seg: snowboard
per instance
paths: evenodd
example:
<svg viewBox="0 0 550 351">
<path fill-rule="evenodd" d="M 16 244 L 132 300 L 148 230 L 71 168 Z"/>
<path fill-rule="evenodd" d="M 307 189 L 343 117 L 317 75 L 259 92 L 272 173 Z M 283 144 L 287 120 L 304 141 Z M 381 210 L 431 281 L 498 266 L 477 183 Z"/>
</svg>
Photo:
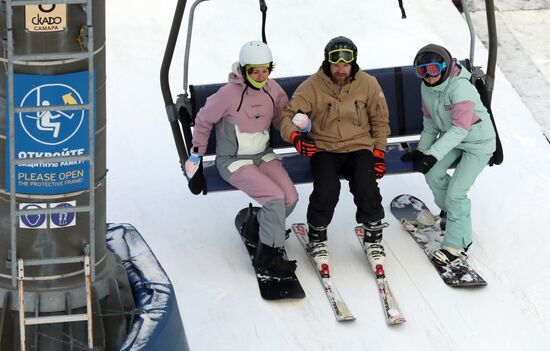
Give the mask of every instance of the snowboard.
<svg viewBox="0 0 550 351">
<path fill-rule="evenodd" d="M 257 279 L 260 292 L 263 299 L 267 300 L 300 299 L 305 297 L 305 293 L 296 275 L 294 274 L 286 275 L 282 275 L 266 270 L 262 270 L 254 268 Z M 241 229 L 249 217 L 254 215 L 261 209 L 258 207 L 254 207 L 250 206 L 239 211 L 235 219 L 235 226 L 247 250 L 251 260 L 254 258 L 257 246 L 257 242 L 252 242 L 241 235 Z M 283 247 L 283 254 L 286 258 L 286 252 Z"/>
<path fill-rule="evenodd" d="M 440 217 L 432 214 L 422 200 L 410 195 L 402 194 L 393 199 L 390 206 L 392 214 L 402 223 L 403 227 L 423 250 L 430 260 L 445 283 L 452 287 L 469 287 L 484 286 L 488 284 L 481 276 L 466 263 L 450 267 L 436 263 L 432 258 L 432 253 L 440 248 L 443 240 L 444 234 L 435 220 Z"/>
</svg>

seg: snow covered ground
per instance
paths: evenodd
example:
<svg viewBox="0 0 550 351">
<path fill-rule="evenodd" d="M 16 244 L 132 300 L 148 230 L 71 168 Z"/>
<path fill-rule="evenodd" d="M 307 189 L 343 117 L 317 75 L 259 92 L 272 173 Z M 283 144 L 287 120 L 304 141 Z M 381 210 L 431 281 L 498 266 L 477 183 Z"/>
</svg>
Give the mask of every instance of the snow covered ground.
<svg viewBox="0 0 550 351">
<path fill-rule="evenodd" d="M 550 349 L 550 296 L 546 290 L 550 275 L 548 200 L 550 196 L 550 146 L 541 132 L 541 127 L 500 69 L 506 65 L 524 70 L 527 61 L 499 62 L 492 104 L 505 152 L 505 163 L 485 170 L 471 191 L 474 231 L 471 263 L 490 284 L 476 291 L 446 288 L 424 255 L 389 213 L 389 201 L 399 193 L 410 193 L 422 198 L 435 210 L 430 192 L 420 174 L 386 176 L 380 183 L 390 226 L 384 236 L 387 253 L 386 270 L 393 292 L 408 322 L 393 328 L 385 325 L 374 279 L 353 232 L 355 207 L 344 183 L 329 236 L 333 280 L 358 320 L 344 324 L 336 322 L 318 279 L 295 237 L 287 241 L 288 256 L 299 261 L 298 274 L 307 295 L 306 299 L 292 302 L 266 302 L 260 298 L 248 256 L 233 226 L 234 214 L 250 200 L 239 192 L 212 193 L 206 196 L 191 196 L 180 170 L 159 87 L 159 71 L 176 1 L 153 2 L 122 0 L 107 2 L 108 166 L 108 222 L 131 222 L 145 238 L 173 282 L 191 350 L 231 350 L 546 350 Z M 447 46 L 456 57 L 465 58 L 469 53 L 469 35 L 465 22 L 449 0 L 405 0 L 408 19 L 402 21 L 396 1 L 368 1 L 268 0 L 267 38 L 277 64 L 273 78 L 314 73 L 321 62 L 323 47 L 332 36 L 347 35 L 359 46 L 359 64 L 364 68 L 409 65 L 418 49 L 430 41 Z M 196 15 L 190 66 L 191 84 L 223 82 L 243 42 L 260 38 L 260 11 L 256 0 L 214 0 L 199 5 Z M 535 50 L 547 29 L 523 36 L 521 41 L 531 62 L 543 62 L 550 46 Z M 182 93 L 183 39 L 171 70 L 172 94 Z M 311 185 L 298 186 L 301 200 L 287 223 L 304 221 Z M 548 12 L 525 11 L 514 24 L 548 21 Z M 480 41 L 476 48 L 476 63 L 486 64 L 487 53 Z M 527 1 L 506 2 L 522 5 Z M 544 5 L 546 1 L 528 1 Z M 539 71 L 549 68 L 542 63 Z M 548 102 L 548 95 L 538 99 Z"/>
<path fill-rule="evenodd" d="M 499 65 L 504 74 L 518 93 L 537 121 L 541 125 L 543 134 L 550 140 L 550 116 L 548 112 L 550 108 L 550 36 L 545 35 L 550 27 L 550 0 L 531 0 L 527 1 L 513 0 L 498 0 L 494 2 L 497 9 L 496 18 L 499 46 Z M 472 19 L 477 32 L 485 43 L 487 37 L 487 27 L 485 21 L 485 0 L 468 0 L 468 5 L 472 12 Z"/>
</svg>

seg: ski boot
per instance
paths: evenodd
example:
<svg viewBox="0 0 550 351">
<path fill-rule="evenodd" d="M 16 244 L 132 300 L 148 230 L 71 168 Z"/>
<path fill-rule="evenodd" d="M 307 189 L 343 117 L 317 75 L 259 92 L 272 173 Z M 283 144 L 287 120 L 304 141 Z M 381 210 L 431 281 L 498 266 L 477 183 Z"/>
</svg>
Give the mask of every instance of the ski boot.
<svg viewBox="0 0 550 351">
<path fill-rule="evenodd" d="M 383 265 L 385 256 L 384 248 L 381 244 L 382 236 L 382 229 L 388 226 L 388 223 L 383 223 L 379 220 L 377 221 L 370 221 L 363 224 L 364 234 L 363 239 L 364 249 L 367 254 L 367 257 L 373 271 L 377 273 L 377 265 Z"/>
<path fill-rule="evenodd" d="M 329 264 L 328 260 L 327 237 L 327 227 L 318 227 L 308 224 L 309 228 L 308 235 L 309 242 L 307 245 L 307 249 L 314 260 L 316 264 L 316 266 L 322 277 L 329 277 L 330 275 Z"/>
</svg>

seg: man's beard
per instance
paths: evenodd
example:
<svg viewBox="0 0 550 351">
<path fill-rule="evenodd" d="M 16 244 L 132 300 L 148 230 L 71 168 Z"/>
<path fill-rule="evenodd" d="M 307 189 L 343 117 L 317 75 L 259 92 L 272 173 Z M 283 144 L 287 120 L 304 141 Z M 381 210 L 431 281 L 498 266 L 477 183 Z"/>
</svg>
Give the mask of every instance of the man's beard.
<svg viewBox="0 0 550 351">
<path fill-rule="evenodd" d="M 332 79 L 334 83 L 340 86 L 346 85 L 345 84 L 346 82 L 349 77 L 349 75 L 345 75 L 346 74 L 342 75 L 333 75 L 333 79 Z"/>
</svg>

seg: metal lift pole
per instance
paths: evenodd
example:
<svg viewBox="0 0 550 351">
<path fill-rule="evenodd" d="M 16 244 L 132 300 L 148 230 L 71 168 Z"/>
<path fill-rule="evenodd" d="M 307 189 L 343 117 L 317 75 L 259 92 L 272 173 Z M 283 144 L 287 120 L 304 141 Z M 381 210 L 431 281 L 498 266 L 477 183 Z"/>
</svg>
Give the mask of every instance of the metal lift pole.
<svg viewBox="0 0 550 351">
<path fill-rule="evenodd" d="M 461 0 L 462 9 L 469 29 L 470 37 L 470 54 L 469 56 L 470 66 L 472 73 L 476 73 L 474 71 L 475 62 L 474 64 L 475 48 L 475 31 L 470 14 L 469 8 L 468 7 L 467 0 Z M 473 81 L 478 77 L 472 77 L 475 78 L 471 81 Z"/>
<path fill-rule="evenodd" d="M 187 0 L 179 0 L 177 4 L 166 48 L 161 67 L 160 76 L 161 89 L 165 105 L 166 110 L 171 127 L 179 158 L 182 168 L 188 156 L 188 151 L 184 140 L 183 139 L 180 127 L 178 123 L 178 112 L 172 98 L 169 82 L 169 71 L 173 56 L 186 4 Z"/>
<path fill-rule="evenodd" d="M 486 0 L 486 13 L 488 29 L 489 41 L 489 53 L 487 67 L 486 77 L 485 81 L 488 98 L 489 105 L 491 104 L 492 94 L 494 87 L 495 73 L 497 57 L 497 44 L 498 46 L 497 36 L 494 0 Z"/>
</svg>

